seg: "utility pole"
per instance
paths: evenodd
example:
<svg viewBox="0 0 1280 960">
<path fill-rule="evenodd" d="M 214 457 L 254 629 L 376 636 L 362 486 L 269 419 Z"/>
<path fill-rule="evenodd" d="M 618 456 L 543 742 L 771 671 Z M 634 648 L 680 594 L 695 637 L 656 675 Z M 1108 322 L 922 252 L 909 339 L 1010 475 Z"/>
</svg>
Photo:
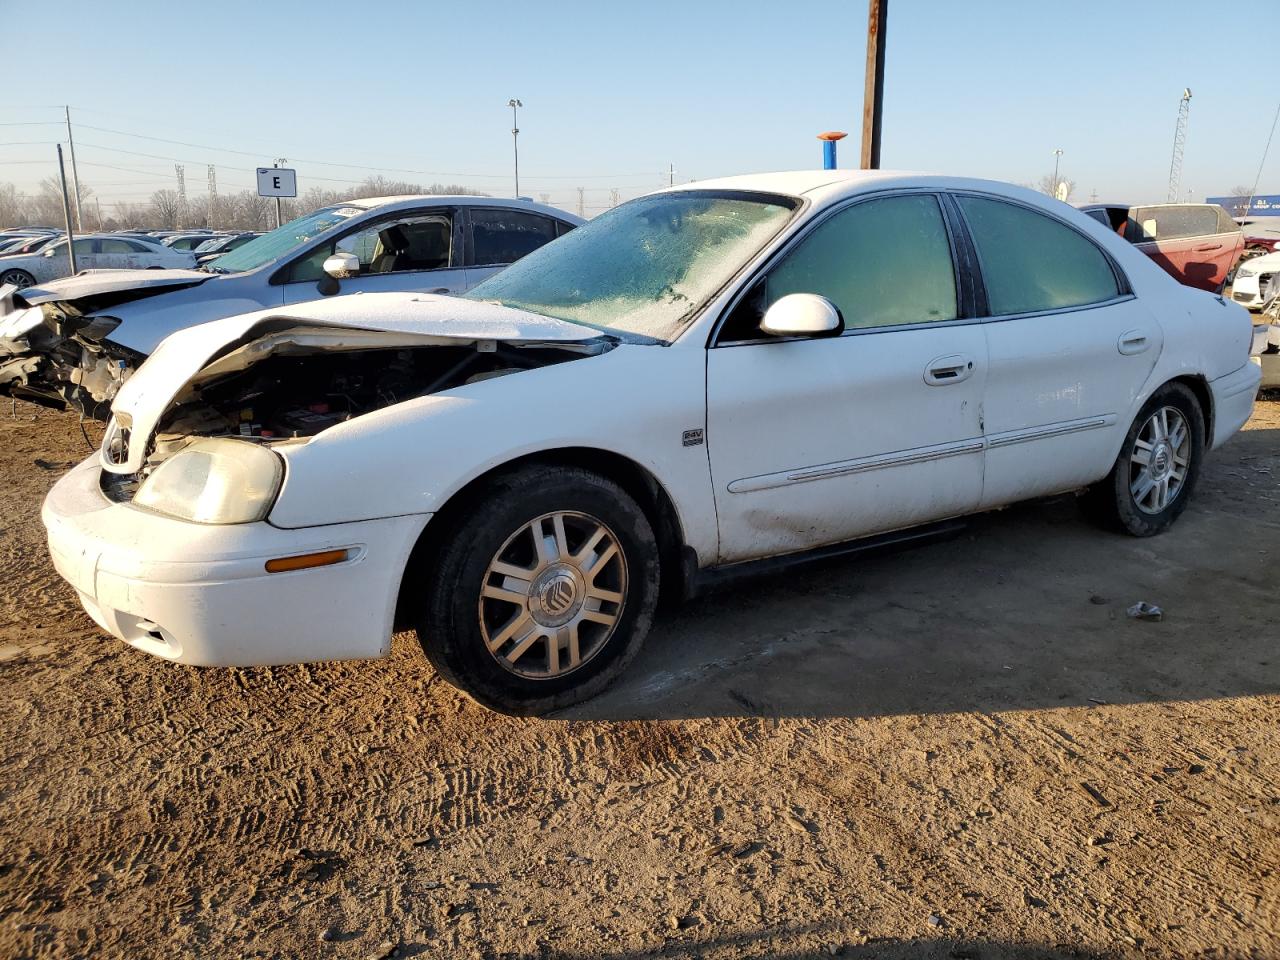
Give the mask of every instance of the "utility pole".
<svg viewBox="0 0 1280 960">
<path fill-rule="evenodd" d="M 177 181 L 177 190 L 178 196 L 174 227 L 180 228 L 185 215 L 186 197 L 184 167 L 182 164 L 175 164 L 175 168 Z"/>
<path fill-rule="evenodd" d="M 66 124 L 72 171 L 72 179 L 75 201 L 76 224 L 78 229 L 83 229 L 81 206 L 81 196 L 78 181 L 78 175 L 69 114 L 69 106 L 64 106 Z"/>
<path fill-rule="evenodd" d="M 674 167 L 673 163 L 669 163 L 668 178 L 668 186 L 674 186 Z"/>
<path fill-rule="evenodd" d="M 1055 158 L 1055 166 L 1053 179 L 1052 196 L 1058 200 L 1059 178 L 1059 170 L 1060 158 L 1063 153 L 1062 149 L 1058 148 L 1053 151 Z"/>
<path fill-rule="evenodd" d="M 282 225 L 282 214 L 281 197 L 274 198 L 276 226 L 277 229 Z M 277 158 L 273 165 L 274 167 L 279 168 L 282 164 L 287 163 L 287 158 Z"/>
<path fill-rule="evenodd" d="M 610 191 L 610 206 L 613 207 L 618 205 L 619 201 L 619 190 L 613 187 Z"/>
<path fill-rule="evenodd" d="M 62 193 L 70 275 L 74 276 L 76 272 L 74 245 L 74 235 L 72 225 L 71 205 L 68 193 L 62 147 L 59 143 L 57 150 L 60 181 Z"/>
<path fill-rule="evenodd" d="M 577 213 L 579 217 L 585 217 L 584 196 L 585 188 L 581 186 L 577 188 L 578 196 Z"/>
<path fill-rule="evenodd" d="M 206 226 L 210 229 L 214 228 L 215 213 L 217 202 L 216 168 L 214 164 L 209 164 L 207 173 L 208 183 L 208 209 Z"/>
<path fill-rule="evenodd" d="M 866 71 L 865 75 L 861 165 L 862 169 L 879 169 L 881 157 L 881 128 L 885 58 L 885 39 L 887 24 L 888 0 L 869 0 Z"/>
<path fill-rule="evenodd" d="M 513 117 L 513 126 L 512 130 L 513 140 L 515 195 L 518 199 L 520 195 L 519 186 L 518 163 L 518 117 L 517 112 L 518 108 L 524 106 L 519 99 L 513 98 L 508 101 L 508 106 L 512 107 Z"/>
</svg>

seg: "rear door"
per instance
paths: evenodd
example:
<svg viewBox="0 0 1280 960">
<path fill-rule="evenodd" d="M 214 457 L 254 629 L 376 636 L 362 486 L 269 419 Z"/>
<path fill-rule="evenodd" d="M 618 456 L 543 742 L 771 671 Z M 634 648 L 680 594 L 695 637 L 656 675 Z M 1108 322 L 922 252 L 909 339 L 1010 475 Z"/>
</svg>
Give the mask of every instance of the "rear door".
<svg viewBox="0 0 1280 960">
<path fill-rule="evenodd" d="M 1129 424 L 1129 415 L 1161 351 L 1163 331 L 1144 305 L 1131 294 L 1126 277 L 1100 247 L 1070 223 L 1002 198 L 958 193 L 954 198 L 977 254 L 988 321 L 984 326 L 989 365 L 984 404 L 984 429 L 987 446 L 982 508 L 989 508 L 1036 496 L 1076 489 L 1107 474 Z"/>
<path fill-rule="evenodd" d="M 979 506 L 983 479 L 982 400 L 987 364 L 984 328 L 973 316 L 955 270 L 949 232 L 936 194 L 912 193 L 860 200 L 825 216 L 755 282 L 722 326 L 707 359 L 707 439 L 720 532 L 720 561 L 731 562 L 797 551 L 970 512 Z M 838 337 L 776 339 L 761 334 L 758 320 L 770 304 L 791 293 L 811 293 L 827 297 L 841 311 L 846 332 Z"/>
<path fill-rule="evenodd" d="M 339 280 L 339 293 L 394 291 L 411 291 L 451 294 L 464 292 L 467 288 L 463 257 L 462 227 L 457 207 L 439 206 L 400 212 L 358 224 L 336 238 L 313 249 L 278 273 L 272 282 L 283 282 L 285 304 L 314 299 L 322 295 L 317 285 L 324 276 L 323 262 L 336 251 L 353 253 L 359 260 L 359 275 Z"/>
<path fill-rule="evenodd" d="M 475 206 L 467 208 L 468 224 L 467 230 L 468 248 L 466 266 L 468 287 L 474 286 L 486 278 L 572 229 L 571 225 L 537 213 L 492 206 Z"/>
<path fill-rule="evenodd" d="M 1239 233 L 1234 231 L 1230 236 L 1224 235 L 1219 225 L 1219 207 L 1199 204 L 1167 204 L 1134 208 L 1125 236 L 1182 284 L 1218 293 L 1225 284 L 1227 275 L 1237 255 Z"/>
</svg>

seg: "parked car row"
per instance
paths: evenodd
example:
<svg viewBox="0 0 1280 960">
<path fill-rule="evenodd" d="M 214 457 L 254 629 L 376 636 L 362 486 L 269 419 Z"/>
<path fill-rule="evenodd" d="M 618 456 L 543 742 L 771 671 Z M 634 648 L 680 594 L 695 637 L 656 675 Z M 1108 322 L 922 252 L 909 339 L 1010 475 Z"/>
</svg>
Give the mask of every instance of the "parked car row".
<svg viewBox="0 0 1280 960">
<path fill-rule="evenodd" d="M 678 596 L 755 564 L 920 537 L 956 517 L 1072 490 L 1109 526 L 1142 537 L 1165 531 L 1189 504 L 1205 454 L 1228 440 L 1248 419 L 1259 381 L 1259 338 L 1247 311 L 1224 297 L 1174 282 L 1141 247 L 1168 238 L 1174 217 L 1139 210 L 1140 237 L 1026 189 L 979 180 L 873 172 L 813 171 L 732 178 L 665 190 L 618 206 L 585 225 L 550 207 L 469 197 L 360 200 L 318 211 L 225 255 L 206 272 L 182 271 L 132 286 L 121 274 L 87 275 L 22 291 L 7 289 L 0 382 L 28 397 L 112 402 L 101 450 L 56 483 L 42 510 L 54 564 L 101 628 L 144 652 L 191 665 L 255 665 L 387 655 L 393 630 L 413 629 L 439 674 L 491 708 L 521 714 L 551 711 L 597 693 L 624 670 L 647 634 L 660 592 Z M 97 370 L 127 368 L 151 354 L 128 379 Z"/>
<path fill-rule="evenodd" d="M 82 410 L 104 414 L 120 385 L 168 334 L 192 325 L 261 308 L 279 307 L 341 292 L 414 291 L 460 294 L 511 262 L 575 228 L 582 219 L 558 209 L 528 202 L 477 197 L 414 196 L 355 200 L 318 210 L 262 236 L 235 235 L 239 245 L 194 269 L 195 256 L 152 244 L 175 270 L 90 273 L 46 283 L 60 272 L 55 248 L 29 260 L 0 261 L 0 283 L 24 288 L 10 291 L 8 307 L 0 307 L 0 391 L 56 406 L 70 401 Z M 77 266 L 81 266 L 80 243 L 143 244 L 134 238 L 104 236 L 77 239 Z M 39 283 L 25 282 L 28 271 Z"/>
</svg>

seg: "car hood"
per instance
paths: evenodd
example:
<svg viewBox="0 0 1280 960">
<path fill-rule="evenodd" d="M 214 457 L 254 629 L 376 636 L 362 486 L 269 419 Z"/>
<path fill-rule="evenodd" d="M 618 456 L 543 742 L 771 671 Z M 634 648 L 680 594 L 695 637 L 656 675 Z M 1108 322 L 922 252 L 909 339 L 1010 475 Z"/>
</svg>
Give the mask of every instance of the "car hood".
<svg viewBox="0 0 1280 960">
<path fill-rule="evenodd" d="M 163 341 L 147 361 L 122 385 L 112 405 L 113 429 L 127 430 L 134 441 L 124 444 L 126 455 L 114 461 L 103 460 L 104 469 L 118 473 L 136 473 L 145 461 L 147 444 L 160 418 L 192 379 L 244 369 L 281 346 L 328 350 L 474 343 L 482 350 L 486 342 L 567 344 L 601 339 L 604 335 L 596 329 L 492 303 L 428 294 L 400 293 L 359 293 L 282 308 L 274 308 L 222 319 L 177 331 Z"/>
<path fill-rule="evenodd" d="M 1271 253 L 1245 260 L 1240 265 L 1239 271 L 1247 270 L 1252 274 L 1271 272 L 1280 269 L 1280 253 Z"/>
<path fill-rule="evenodd" d="M 22 289 L 18 296 L 30 306 L 53 301 L 67 301 L 104 294 L 114 294 L 132 290 L 140 291 L 142 295 L 175 286 L 187 286 L 211 280 L 215 275 L 202 271 L 183 269 L 151 270 L 122 269 L 118 270 L 93 270 L 74 276 Z"/>
</svg>

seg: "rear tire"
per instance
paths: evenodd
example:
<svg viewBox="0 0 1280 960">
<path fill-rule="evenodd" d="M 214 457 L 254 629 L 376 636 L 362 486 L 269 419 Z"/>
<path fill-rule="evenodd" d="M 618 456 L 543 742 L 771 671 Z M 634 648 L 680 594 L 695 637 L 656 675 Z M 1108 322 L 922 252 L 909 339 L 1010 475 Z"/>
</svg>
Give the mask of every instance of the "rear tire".
<svg viewBox="0 0 1280 960">
<path fill-rule="evenodd" d="M 443 536 L 440 553 L 428 567 L 423 588 L 426 592 L 416 630 L 425 654 L 443 678 L 486 707 L 512 715 L 538 715 L 589 699 L 612 683 L 637 653 L 651 625 L 658 596 L 659 550 L 649 519 L 630 496 L 609 479 L 580 468 L 539 466 L 522 469 L 492 481 L 465 512 L 440 530 L 428 525 L 427 537 Z"/>
<path fill-rule="evenodd" d="M 1107 477 L 1092 486 L 1081 501 L 1087 513 L 1105 526 L 1139 537 L 1153 536 L 1166 530 L 1186 508 L 1197 482 L 1203 457 L 1206 433 L 1204 416 L 1195 394 L 1184 384 L 1170 382 L 1157 390 L 1141 409 L 1127 433 L 1119 455 Z"/>
</svg>

